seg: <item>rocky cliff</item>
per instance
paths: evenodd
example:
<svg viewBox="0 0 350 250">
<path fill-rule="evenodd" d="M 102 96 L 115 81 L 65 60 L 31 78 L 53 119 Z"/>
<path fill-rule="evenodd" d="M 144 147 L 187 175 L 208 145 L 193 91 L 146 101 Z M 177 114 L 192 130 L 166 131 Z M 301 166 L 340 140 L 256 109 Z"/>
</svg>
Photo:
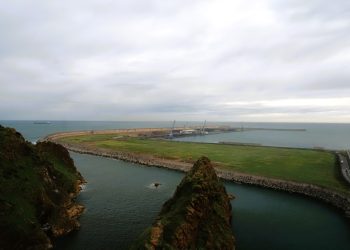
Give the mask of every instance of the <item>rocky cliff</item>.
<svg viewBox="0 0 350 250">
<path fill-rule="evenodd" d="M 153 225 L 143 233 L 135 244 L 131 249 L 235 249 L 235 240 L 231 230 L 231 209 L 230 198 L 226 192 L 225 187 L 218 178 L 213 167 L 208 158 L 202 157 L 196 162 L 191 170 L 186 175 L 178 187 L 173 197 L 164 204 L 160 213 Z"/>
<path fill-rule="evenodd" d="M 47 249 L 52 247 L 51 239 L 79 228 L 79 224 L 76 218 L 83 212 L 83 207 L 75 203 L 74 199 L 80 190 L 80 186 L 84 181 L 82 177 L 75 167 L 73 161 L 70 157 L 68 151 L 63 147 L 54 143 L 48 142 L 39 143 L 34 145 L 24 140 L 22 136 L 13 129 L 0 126 L 0 249 Z"/>
</svg>

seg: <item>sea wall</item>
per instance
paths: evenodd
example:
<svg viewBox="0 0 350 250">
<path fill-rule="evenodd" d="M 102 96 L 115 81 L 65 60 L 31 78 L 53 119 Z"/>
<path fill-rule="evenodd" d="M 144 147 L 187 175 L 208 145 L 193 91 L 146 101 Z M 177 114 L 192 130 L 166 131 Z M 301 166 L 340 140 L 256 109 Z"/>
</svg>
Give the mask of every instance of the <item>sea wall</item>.
<svg viewBox="0 0 350 250">
<path fill-rule="evenodd" d="M 291 193 L 300 194 L 317 199 L 332 205 L 344 212 L 346 217 L 350 218 L 350 197 L 340 193 L 324 188 L 315 185 L 282 180 L 269 178 L 264 177 L 226 171 L 216 168 L 217 175 L 221 178 L 228 181 L 253 185 L 279 190 L 287 191 Z M 174 160 L 165 159 L 147 155 L 112 151 L 100 149 L 91 149 L 82 147 L 78 147 L 68 144 L 61 144 L 69 150 L 74 152 L 99 156 L 112 158 L 130 162 L 149 166 L 153 166 L 165 168 L 183 172 L 186 172 L 191 169 L 192 164 Z"/>
<path fill-rule="evenodd" d="M 243 174 L 230 172 L 226 172 L 221 170 L 217 170 L 218 176 L 226 180 L 241 183 L 255 185 L 263 187 L 270 188 L 277 190 L 287 191 L 291 193 L 301 194 L 318 199 L 334 206 L 344 211 L 346 216 L 350 219 L 350 197 L 331 190 L 314 185 L 310 184 L 300 183 L 263 177 Z"/>
<path fill-rule="evenodd" d="M 169 131 L 171 129 L 169 128 L 136 128 L 132 129 L 119 129 L 99 130 L 85 130 L 79 131 L 59 132 L 51 134 L 48 135 L 41 140 L 39 141 L 55 140 L 66 137 L 77 136 L 93 134 L 95 135 L 114 134 L 125 134 L 140 133 L 161 132 Z"/>
</svg>

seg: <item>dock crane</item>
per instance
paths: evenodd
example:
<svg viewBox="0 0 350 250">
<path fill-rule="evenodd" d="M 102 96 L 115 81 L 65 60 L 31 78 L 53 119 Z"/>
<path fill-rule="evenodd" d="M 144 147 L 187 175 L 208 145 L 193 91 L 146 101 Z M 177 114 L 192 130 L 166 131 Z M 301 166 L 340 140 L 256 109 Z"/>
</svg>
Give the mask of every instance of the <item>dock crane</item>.
<svg viewBox="0 0 350 250">
<path fill-rule="evenodd" d="M 175 126 L 176 120 L 174 120 L 173 123 L 171 130 L 168 136 L 169 138 L 173 138 L 174 137 L 173 133 Z"/>
<path fill-rule="evenodd" d="M 207 132 L 205 130 L 206 120 L 205 120 L 203 125 L 200 131 L 200 134 L 203 135 L 207 134 Z"/>
</svg>

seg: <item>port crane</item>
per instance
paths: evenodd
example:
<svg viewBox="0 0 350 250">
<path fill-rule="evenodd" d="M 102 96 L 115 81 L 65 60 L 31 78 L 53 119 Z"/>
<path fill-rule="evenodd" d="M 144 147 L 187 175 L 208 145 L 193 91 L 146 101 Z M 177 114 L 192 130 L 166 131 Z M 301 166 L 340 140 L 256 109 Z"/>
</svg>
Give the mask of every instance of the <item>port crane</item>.
<svg viewBox="0 0 350 250">
<path fill-rule="evenodd" d="M 169 138 L 173 138 L 174 136 L 173 132 L 175 127 L 176 120 L 174 120 L 172 126 L 171 130 L 168 136 Z"/>
<path fill-rule="evenodd" d="M 205 120 L 202 127 L 200 131 L 200 134 L 203 135 L 207 134 L 207 132 L 205 130 L 206 120 Z"/>
</svg>

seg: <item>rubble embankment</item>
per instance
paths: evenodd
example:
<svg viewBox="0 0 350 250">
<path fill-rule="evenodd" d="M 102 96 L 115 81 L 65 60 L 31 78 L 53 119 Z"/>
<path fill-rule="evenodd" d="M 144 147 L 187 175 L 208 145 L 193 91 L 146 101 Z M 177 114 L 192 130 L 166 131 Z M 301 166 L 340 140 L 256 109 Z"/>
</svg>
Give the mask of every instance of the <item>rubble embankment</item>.
<svg viewBox="0 0 350 250">
<path fill-rule="evenodd" d="M 215 169 L 219 177 L 228 181 L 253 185 L 279 190 L 287 191 L 291 193 L 301 194 L 310 197 L 323 201 L 334 206 L 343 211 L 348 218 L 350 218 L 350 197 L 344 194 L 311 184 L 301 183 L 252 175 L 234 172 L 217 168 Z M 191 169 L 192 163 L 182 162 L 182 161 L 160 158 L 153 156 L 127 152 L 120 152 L 104 149 L 94 149 L 83 147 L 78 147 L 74 145 L 64 143 L 60 143 L 69 150 L 74 152 L 99 156 L 113 158 L 143 165 L 160 167 L 183 172 L 187 172 Z"/>
</svg>

